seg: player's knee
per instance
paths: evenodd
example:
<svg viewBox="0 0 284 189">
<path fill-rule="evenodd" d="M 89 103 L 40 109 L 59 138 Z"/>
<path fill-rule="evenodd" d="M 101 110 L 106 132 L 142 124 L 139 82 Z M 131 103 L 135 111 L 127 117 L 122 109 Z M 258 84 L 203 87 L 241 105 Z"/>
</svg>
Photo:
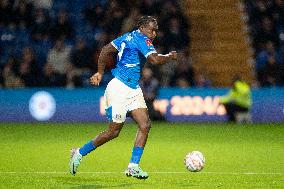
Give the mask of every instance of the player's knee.
<svg viewBox="0 0 284 189">
<path fill-rule="evenodd" d="M 119 136 L 120 130 L 121 129 L 116 129 L 112 130 L 109 130 L 110 136 L 111 138 L 115 138 Z"/>
</svg>

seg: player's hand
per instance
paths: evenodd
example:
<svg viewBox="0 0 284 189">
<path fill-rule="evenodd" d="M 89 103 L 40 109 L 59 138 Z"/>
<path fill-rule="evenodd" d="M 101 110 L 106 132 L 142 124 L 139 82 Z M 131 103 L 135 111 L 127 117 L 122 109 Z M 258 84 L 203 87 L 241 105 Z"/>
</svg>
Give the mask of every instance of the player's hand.
<svg viewBox="0 0 284 189">
<path fill-rule="evenodd" d="M 177 60 L 177 52 L 176 51 L 173 51 L 169 52 L 170 58 L 171 56 L 173 60 Z"/>
<path fill-rule="evenodd" d="M 98 72 L 94 74 L 90 79 L 90 83 L 93 85 L 94 85 L 98 86 L 100 83 L 102 79 L 102 74 L 101 74 Z"/>
</svg>

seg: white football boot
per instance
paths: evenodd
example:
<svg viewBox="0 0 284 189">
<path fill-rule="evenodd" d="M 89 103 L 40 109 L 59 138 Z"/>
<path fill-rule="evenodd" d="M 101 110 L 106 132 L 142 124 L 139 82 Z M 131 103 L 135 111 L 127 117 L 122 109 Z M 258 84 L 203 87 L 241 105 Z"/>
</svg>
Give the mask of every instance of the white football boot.
<svg viewBox="0 0 284 189">
<path fill-rule="evenodd" d="M 72 149 L 71 150 L 71 154 L 69 166 L 70 166 L 70 173 L 73 175 L 75 175 L 80 164 L 82 160 L 82 156 L 79 152 L 79 148 L 74 148 Z"/>
</svg>

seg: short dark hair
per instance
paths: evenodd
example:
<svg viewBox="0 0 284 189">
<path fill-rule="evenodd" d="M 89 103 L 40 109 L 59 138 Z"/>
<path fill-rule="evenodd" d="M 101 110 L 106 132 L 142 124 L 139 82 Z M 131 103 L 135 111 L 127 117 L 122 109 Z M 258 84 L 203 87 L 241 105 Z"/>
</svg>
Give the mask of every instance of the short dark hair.
<svg viewBox="0 0 284 189">
<path fill-rule="evenodd" d="M 157 21 L 154 17 L 150 16 L 144 16 L 140 17 L 140 18 L 137 23 L 137 28 L 141 28 L 139 27 L 144 26 L 150 23 L 151 22 L 153 22 L 157 24 Z"/>
</svg>

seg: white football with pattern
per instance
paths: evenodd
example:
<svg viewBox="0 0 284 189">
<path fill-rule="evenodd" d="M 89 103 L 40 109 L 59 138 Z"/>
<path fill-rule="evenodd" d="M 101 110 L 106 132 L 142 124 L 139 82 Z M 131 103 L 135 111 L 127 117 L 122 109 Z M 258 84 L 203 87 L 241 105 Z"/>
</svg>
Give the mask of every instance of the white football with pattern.
<svg viewBox="0 0 284 189">
<path fill-rule="evenodd" d="M 188 170 L 192 172 L 197 172 L 202 170 L 205 164 L 205 158 L 201 152 L 197 151 L 193 151 L 189 153 L 185 156 L 184 162 L 185 166 L 187 169 Z"/>
</svg>

